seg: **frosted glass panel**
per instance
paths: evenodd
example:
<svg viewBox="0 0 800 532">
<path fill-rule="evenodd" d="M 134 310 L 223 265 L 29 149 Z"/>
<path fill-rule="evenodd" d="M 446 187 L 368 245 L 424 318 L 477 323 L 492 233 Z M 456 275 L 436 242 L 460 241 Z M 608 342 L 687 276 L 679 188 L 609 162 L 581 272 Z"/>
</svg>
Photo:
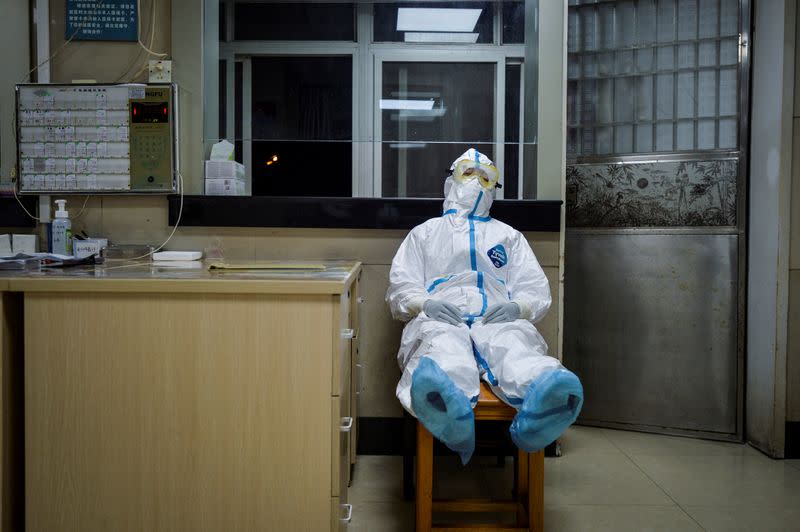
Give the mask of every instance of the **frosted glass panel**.
<svg viewBox="0 0 800 532">
<path fill-rule="evenodd" d="M 612 153 L 612 147 L 613 129 L 610 127 L 602 127 L 596 129 L 596 153 L 601 154 L 607 154 Z"/>
<path fill-rule="evenodd" d="M 678 40 L 684 40 L 693 39 L 697 37 L 697 0 L 679 0 L 677 13 L 678 15 Z"/>
<path fill-rule="evenodd" d="M 695 111 L 695 72 L 678 73 L 677 80 L 677 93 L 676 97 L 678 106 L 678 118 L 690 118 L 694 117 Z"/>
<path fill-rule="evenodd" d="M 615 85 L 615 103 L 614 107 L 615 111 L 614 122 L 629 122 L 633 120 L 634 116 L 634 109 L 632 96 L 633 94 L 633 78 L 617 78 Z"/>
<path fill-rule="evenodd" d="M 718 36 L 718 27 L 717 29 L 719 15 L 718 0 L 699 0 L 699 17 L 700 22 L 699 27 L 699 38 L 712 38 Z"/>
<path fill-rule="evenodd" d="M 674 91 L 674 76 L 671 74 L 659 74 L 657 77 L 656 104 L 656 118 L 660 119 L 673 118 Z"/>
<path fill-rule="evenodd" d="M 694 122 L 679 122 L 677 126 L 677 149 L 682 150 L 690 150 L 694 148 Z"/>
<path fill-rule="evenodd" d="M 719 148 L 730 148 L 732 149 L 737 147 L 737 121 L 734 119 L 723 119 L 719 121 Z"/>
<path fill-rule="evenodd" d="M 699 91 L 698 104 L 698 116 L 703 117 L 712 117 L 716 115 L 716 101 L 717 97 L 716 72 L 711 70 L 699 72 L 699 78 L 698 87 Z"/>
<path fill-rule="evenodd" d="M 568 79 L 581 80 L 568 96 L 570 123 L 576 129 L 569 134 L 569 146 L 582 154 L 635 153 L 729 149 L 738 146 L 738 52 L 739 0 L 601 0 L 570 0 L 570 7 L 569 31 L 579 37 L 569 36 L 570 47 L 581 51 L 569 54 Z"/>
<path fill-rule="evenodd" d="M 657 13 L 657 40 L 660 42 L 672 42 L 675 38 L 675 0 L 663 0 L 658 2 Z"/>
<path fill-rule="evenodd" d="M 716 148 L 715 131 L 716 121 L 712 119 L 698 120 L 698 137 L 697 148 L 701 150 L 708 150 Z"/>
<path fill-rule="evenodd" d="M 725 39 L 720 42 L 720 65 L 735 65 L 738 61 L 738 38 L 733 38 L 731 39 Z"/>
<path fill-rule="evenodd" d="M 633 152 L 633 126 L 629 125 L 621 126 L 616 128 L 616 136 L 614 153 L 629 153 Z"/>
<path fill-rule="evenodd" d="M 652 76 L 636 77 L 636 118 L 640 121 L 649 121 L 653 120 L 653 111 L 652 107 L 653 93 L 653 80 Z"/>
<path fill-rule="evenodd" d="M 613 79 L 606 79 L 598 81 L 598 98 L 597 119 L 598 123 L 611 123 L 613 120 L 612 112 L 613 108 L 613 99 L 614 95 L 613 90 Z"/>
<path fill-rule="evenodd" d="M 670 70 L 674 69 L 675 65 L 675 52 L 673 46 L 669 46 L 665 47 L 661 47 L 657 48 L 657 70 Z"/>
<path fill-rule="evenodd" d="M 642 124 L 636 126 L 636 141 L 635 152 L 647 153 L 653 151 L 653 126 L 650 124 L 640 125 Z"/>
<path fill-rule="evenodd" d="M 673 124 L 671 123 L 658 123 L 656 126 L 656 151 L 669 151 L 673 150 Z"/>
<path fill-rule="evenodd" d="M 703 67 L 708 66 L 716 66 L 718 62 L 717 55 L 718 44 L 717 41 L 706 41 L 699 44 L 699 66 Z"/>
<path fill-rule="evenodd" d="M 720 70 L 719 75 L 719 115 L 735 115 L 737 110 L 737 70 L 734 68 Z"/>
<path fill-rule="evenodd" d="M 687 68 L 692 68 L 696 66 L 695 44 L 682 44 L 678 46 L 678 68 L 684 69 Z"/>
</svg>

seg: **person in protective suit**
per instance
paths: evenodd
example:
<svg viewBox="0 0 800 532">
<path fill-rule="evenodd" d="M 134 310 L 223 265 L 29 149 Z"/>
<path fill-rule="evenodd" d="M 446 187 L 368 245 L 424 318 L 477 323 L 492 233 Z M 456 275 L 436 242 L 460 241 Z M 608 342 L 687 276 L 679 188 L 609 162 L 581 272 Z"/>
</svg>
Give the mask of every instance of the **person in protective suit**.
<svg viewBox="0 0 800 532">
<path fill-rule="evenodd" d="M 400 246 L 392 262 L 386 300 L 395 319 L 407 321 L 397 357 L 402 373 L 395 393 L 405 409 L 418 418 L 434 436 L 459 454 L 465 464 L 475 450 L 473 409 L 478 399 L 481 376 L 500 399 L 518 410 L 509 430 L 516 445 L 527 452 L 538 451 L 556 439 L 577 418 L 584 398 L 580 380 L 547 353 L 547 345 L 535 326 L 552 304 L 548 281 L 527 241 L 519 231 L 489 216 L 499 176 L 490 159 L 472 148 L 453 162 L 444 187 L 444 214 L 414 227 Z"/>
</svg>

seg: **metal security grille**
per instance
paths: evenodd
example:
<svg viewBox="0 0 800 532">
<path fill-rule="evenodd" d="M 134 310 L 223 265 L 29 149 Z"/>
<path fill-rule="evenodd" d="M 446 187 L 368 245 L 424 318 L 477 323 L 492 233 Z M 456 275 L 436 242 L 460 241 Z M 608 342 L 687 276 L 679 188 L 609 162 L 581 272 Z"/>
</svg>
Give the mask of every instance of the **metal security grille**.
<svg viewBox="0 0 800 532">
<path fill-rule="evenodd" d="M 572 157 L 663 152 L 729 151 L 738 149 L 739 0 L 569 0 L 568 37 L 567 152 Z"/>
</svg>

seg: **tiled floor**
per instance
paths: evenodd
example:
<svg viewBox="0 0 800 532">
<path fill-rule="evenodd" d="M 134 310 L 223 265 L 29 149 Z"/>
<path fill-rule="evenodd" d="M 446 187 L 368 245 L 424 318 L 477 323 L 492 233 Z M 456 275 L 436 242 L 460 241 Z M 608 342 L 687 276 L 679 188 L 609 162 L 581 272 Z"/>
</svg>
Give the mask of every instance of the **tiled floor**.
<svg viewBox="0 0 800 532">
<path fill-rule="evenodd" d="M 549 531 L 650 531 L 654 530 L 765 531 L 800 531 L 800 460 L 776 461 L 745 445 L 706 441 L 586 427 L 573 427 L 562 437 L 563 457 L 545 459 L 545 528 Z M 358 456 L 349 501 L 354 505 L 353 518 L 348 530 L 362 532 L 414 532 L 414 505 L 402 499 L 402 459 L 395 456 Z M 435 459 L 434 497 L 481 496 L 506 497 L 513 477 L 511 459 L 502 467 L 497 467 L 495 458 L 477 457 L 464 469 L 450 456 Z"/>
</svg>

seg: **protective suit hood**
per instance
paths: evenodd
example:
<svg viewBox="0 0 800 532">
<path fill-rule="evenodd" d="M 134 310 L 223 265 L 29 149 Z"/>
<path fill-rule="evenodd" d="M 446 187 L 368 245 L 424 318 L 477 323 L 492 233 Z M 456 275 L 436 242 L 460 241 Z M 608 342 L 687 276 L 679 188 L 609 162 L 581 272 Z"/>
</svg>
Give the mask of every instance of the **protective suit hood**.
<svg viewBox="0 0 800 532">
<path fill-rule="evenodd" d="M 474 216 L 484 218 L 490 216 L 489 211 L 495 197 L 495 189 L 488 191 L 482 187 L 476 179 L 465 183 L 456 182 L 451 175 L 445 180 L 444 189 L 445 200 L 443 205 L 444 213 L 455 210 L 458 216 Z M 477 161 L 484 164 L 494 165 L 492 161 L 483 154 L 472 148 L 454 160 L 450 168 L 451 172 L 459 161 L 465 159 Z"/>
</svg>

